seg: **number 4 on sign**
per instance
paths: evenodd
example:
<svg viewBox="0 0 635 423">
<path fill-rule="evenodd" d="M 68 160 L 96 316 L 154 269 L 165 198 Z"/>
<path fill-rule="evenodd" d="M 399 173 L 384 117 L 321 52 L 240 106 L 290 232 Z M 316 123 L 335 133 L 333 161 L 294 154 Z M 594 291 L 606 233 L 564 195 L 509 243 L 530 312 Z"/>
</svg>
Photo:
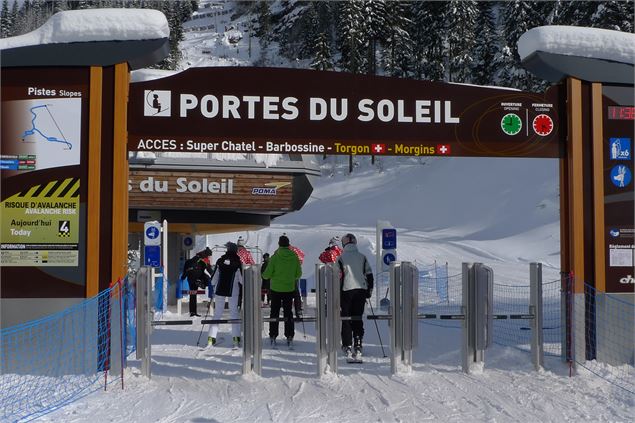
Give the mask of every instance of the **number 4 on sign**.
<svg viewBox="0 0 635 423">
<path fill-rule="evenodd" d="M 70 221 L 66 220 L 61 220 L 63 221 L 59 221 L 58 230 L 58 236 L 63 237 L 71 236 L 70 235 Z"/>
</svg>

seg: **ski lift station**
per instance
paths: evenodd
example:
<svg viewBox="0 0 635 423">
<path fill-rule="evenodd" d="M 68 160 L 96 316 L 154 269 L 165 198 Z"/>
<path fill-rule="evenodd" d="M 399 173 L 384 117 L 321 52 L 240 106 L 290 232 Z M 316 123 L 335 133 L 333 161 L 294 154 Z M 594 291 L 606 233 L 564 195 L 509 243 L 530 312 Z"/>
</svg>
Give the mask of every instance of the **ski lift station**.
<svg viewBox="0 0 635 423">
<path fill-rule="evenodd" d="M 283 68 L 191 68 L 169 76 L 145 69 L 168 56 L 168 24 L 159 11 L 132 9 L 62 11 L 33 33 L 0 40 L 2 101 L 2 210 L 0 322 L 4 329 L 57 313 L 96 297 L 110 319 L 115 291 L 128 281 L 128 249 L 140 250 L 144 282 L 137 281 L 139 339 L 148 377 L 150 364 L 148 292 L 149 266 L 164 269 L 166 304 L 174 304 L 182 260 L 192 254 L 192 236 L 252 230 L 268 227 L 275 218 L 301 209 L 312 194 L 312 180 L 321 174 L 315 157 L 338 154 L 551 158 L 559 162 L 561 303 L 562 357 L 570 361 L 574 351 L 586 359 L 633 366 L 633 327 L 616 323 L 614 298 L 632 308 L 634 302 L 633 265 L 634 204 L 633 185 L 633 35 L 607 31 L 594 33 L 594 37 L 607 37 L 601 52 L 593 52 L 593 43 L 578 51 L 553 49 L 554 40 L 581 39 L 585 36 L 559 28 L 541 27 L 530 30 L 519 40 L 519 52 L 528 71 L 554 84 L 542 94 L 511 89 Z M 532 264 L 531 311 L 516 317 L 495 317 L 487 306 L 492 297 L 492 277 L 485 265 L 463 266 L 464 311 L 450 318 L 472 321 L 466 330 L 463 369 L 480 360 L 491 337 L 492 319 L 533 319 L 532 360 L 538 369 L 542 353 L 540 265 Z M 391 266 L 392 332 L 392 362 L 411 365 L 417 319 L 443 318 L 407 307 L 408 301 L 417 297 L 419 269 L 404 261 Z M 258 291 L 245 289 L 244 372 L 259 372 L 261 320 Z M 320 313 L 317 320 L 319 373 L 328 365 L 337 372 L 337 318 Z M 336 293 L 339 280 L 333 268 L 316 269 L 317 289 Z M 339 298 L 317 296 L 320 311 L 339 309 Z M 573 338 L 570 322 L 578 316 L 585 331 Z M 147 236 L 160 237 L 160 250 L 147 250 Z M 106 332 L 92 331 L 110 336 L 123 323 L 108 320 Z M 123 353 L 98 369 L 125 364 Z M 255 268 L 245 269 L 247 280 L 260 281 Z M 114 341 L 98 351 L 115 352 Z M 604 345 L 620 344 L 609 352 Z"/>
</svg>

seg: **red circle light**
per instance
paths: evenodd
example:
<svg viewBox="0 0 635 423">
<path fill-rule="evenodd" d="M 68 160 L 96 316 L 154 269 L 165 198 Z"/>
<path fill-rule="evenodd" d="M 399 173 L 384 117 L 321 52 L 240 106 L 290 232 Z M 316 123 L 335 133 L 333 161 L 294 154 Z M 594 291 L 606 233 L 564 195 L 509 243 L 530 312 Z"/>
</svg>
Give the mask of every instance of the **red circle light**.
<svg viewBox="0 0 635 423">
<path fill-rule="evenodd" d="M 533 123 L 532 125 L 535 133 L 541 136 L 546 136 L 550 134 L 553 130 L 554 126 L 551 117 L 545 114 L 539 114 L 533 119 Z"/>
</svg>

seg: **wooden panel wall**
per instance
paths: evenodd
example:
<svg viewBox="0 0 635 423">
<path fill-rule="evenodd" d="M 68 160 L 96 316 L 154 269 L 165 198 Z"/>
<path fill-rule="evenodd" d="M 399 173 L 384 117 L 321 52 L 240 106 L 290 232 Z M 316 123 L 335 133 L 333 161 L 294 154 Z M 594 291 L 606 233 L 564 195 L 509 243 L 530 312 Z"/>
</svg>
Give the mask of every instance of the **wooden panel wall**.
<svg viewBox="0 0 635 423">
<path fill-rule="evenodd" d="M 205 209 L 214 210 L 278 210 L 283 211 L 292 209 L 293 175 L 233 173 L 139 171 L 133 170 L 130 174 L 131 188 L 129 193 L 130 207 L 137 208 Z M 224 179 L 226 188 L 229 180 L 233 179 L 233 193 L 187 192 L 176 192 L 177 186 L 176 178 L 187 178 L 187 182 L 196 181 L 202 182 L 206 178 L 208 185 L 211 181 L 220 183 Z M 252 189 L 276 183 L 287 184 L 277 189 L 276 195 L 252 195 Z M 143 192 L 139 189 L 140 183 L 150 178 L 161 187 L 167 187 L 168 192 Z"/>
</svg>

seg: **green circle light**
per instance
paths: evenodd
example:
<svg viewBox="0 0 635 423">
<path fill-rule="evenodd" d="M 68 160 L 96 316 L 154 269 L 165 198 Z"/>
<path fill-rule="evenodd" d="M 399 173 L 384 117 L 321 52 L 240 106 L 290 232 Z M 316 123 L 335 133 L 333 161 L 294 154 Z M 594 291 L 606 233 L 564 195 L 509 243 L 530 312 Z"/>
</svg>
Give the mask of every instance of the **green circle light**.
<svg viewBox="0 0 635 423">
<path fill-rule="evenodd" d="M 522 121 L 520 117 L 516 114 L 512 113 L 509 113 L 502 117 L 501 124 L 501 128 L 505 134 L 513 136 L 517 134 L 521 131 L 522 127 Z"/>
</svg>

